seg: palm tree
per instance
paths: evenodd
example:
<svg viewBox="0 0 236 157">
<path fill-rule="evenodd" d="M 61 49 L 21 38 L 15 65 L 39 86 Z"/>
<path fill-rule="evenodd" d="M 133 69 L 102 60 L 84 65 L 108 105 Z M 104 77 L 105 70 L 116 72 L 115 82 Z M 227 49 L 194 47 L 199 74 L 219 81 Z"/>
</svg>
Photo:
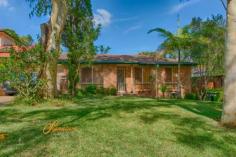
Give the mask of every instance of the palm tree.
<svg viewBox="0 0 236 157">
<path fill-rule="evenodd" d="M 181 50 L 185 49 L 186 44 L 188 40 L 187 39 L 186 35 L 181 32 L 181 30 L 179 30 L 179 33 L 175 34 L 171 33 L 171 32 L 166 30 L 162 28 L 155 28 L 150 30 L 149 29 L 148 33 L 157 32 L 161 37 L 165 38 L 164 42 L 160 45 L 160 49 L 164 50 L 166 52 L 177 52 L 178 64 L 178 80 L 177 89 L 178 93 L 177 93 L 180 98 L 181 95 L 181 79 L 180 75 L 181 67 Z"/>
<path fill-rule="evenodd" d="M 236 0 L 227 0 L 227 43 L 226 47 L 227 47 L 226 53 L 225 64 L 225 70 L 226 74 L 225 81 L 225 94 L 223 110 L 222 123 L 227 126 L 232 126 L 236 127 Z"/>
</svg>

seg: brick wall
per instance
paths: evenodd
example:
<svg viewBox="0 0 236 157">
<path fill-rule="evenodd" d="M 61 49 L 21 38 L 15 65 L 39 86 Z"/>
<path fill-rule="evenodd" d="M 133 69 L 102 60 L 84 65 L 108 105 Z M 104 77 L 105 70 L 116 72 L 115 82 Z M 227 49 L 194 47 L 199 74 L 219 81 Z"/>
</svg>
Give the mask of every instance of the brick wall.
<svg viewBox="0 0 236 157">
<path fill-rule="evenodd" d="M 94 83 L 101 82 L 101 78 L 103 83 L 103 87 L 106 88 L 117 87 L 117 68 L 120 67 L 124 67 L 125 71 L 125 76 L 126 90 L 127 94 L 134 94 L 131 92 L 136 92 L 136 94 L 139 94 L 139 90 L 140 91 L 146 92 L 146 95 L 151 96 L 155 96 L 156 94 L 156 82 L 155 77 L 157 71 L 157 83 L 158 81 L 157 89 L 158 87 L 157 92 L 158 96 L 162 96 L 162 94 L 160 90 L 161 86 L 161 85 L 166 84 L 168 85 L 168 90 L 166 94 L 166 96 L 170 96 L 170 93 L 177 90 L 177 75 L 178 73 L 177 66 L 173 67 L 174 66 L 164 66 L 157 68 L 153 66 L 142 66 L 126 64 L 122 65 L 110 64 L 102 64 L 98 65 L 93 65 L 94 73 L 93 71 L 94 79 Z M 182 96 L 183 96 L 187 93 L 191 92 L 191 66 L 187 66 L 183 67 L 182 65 L 181 70 Z M 148 77 L 153 78 L 149 80 L 150 83 L 153 83 L 149 85 L 145 84 L 145 86 L 141 86 L 135 85 L 135 84 L 131 82 L 136 80 L 131 78 L 131 71 L 133 67 L 133 77 L 135 77 L 135 72 L 134 67 L 143 67 L 144 72 L 143 70 L 144 75 L 151 75 L 149 76 L 144 76 L 145 82 L 146 83 L 148 82 Z M 67 75 L 67 71 L 65 66 L 61 65 L 59 66 L 58 67 L 58 87 L 63 88 L 61 87 L 65 87 L 65 85 L 61 85 L 66 82 L 60 81 L 60 77 L 65 76 Z M 171 68 L 172 75 L 171 76 L 171 82 L 166 82 L 166 78 L 170 79 L 169 74 Z M 146 89 L 150 87 L 150 91 Z M 79 89 L 82 86 L 78 86 Z M 58 89 L 60 90 L 64 90 L 64 88 L 62 89 Z"/>
<path fill-rule="evenodd" d="M 103 67 L 103 80 L 104 80 L 103 82 L 104 88 L 116 87 L 117 85 L 117 74 L 116 76 L 117 65 L 110 65 L 112 64 L 108 65 L 104 64 Z"/>
</svg>

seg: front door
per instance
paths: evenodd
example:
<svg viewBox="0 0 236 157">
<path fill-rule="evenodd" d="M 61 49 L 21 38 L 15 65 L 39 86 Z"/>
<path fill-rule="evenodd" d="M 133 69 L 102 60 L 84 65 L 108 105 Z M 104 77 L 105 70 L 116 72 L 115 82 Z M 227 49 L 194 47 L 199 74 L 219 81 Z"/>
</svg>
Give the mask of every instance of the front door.
<svg viewBox="0 0 236 157">
<path fill-rule="evenodd" d="M 118 67 L 117 70 L 117 86 L 118 92 L 123 93 L 126 91 L 125 76 L 125 68 L 123 67 Z"/>
</svg>

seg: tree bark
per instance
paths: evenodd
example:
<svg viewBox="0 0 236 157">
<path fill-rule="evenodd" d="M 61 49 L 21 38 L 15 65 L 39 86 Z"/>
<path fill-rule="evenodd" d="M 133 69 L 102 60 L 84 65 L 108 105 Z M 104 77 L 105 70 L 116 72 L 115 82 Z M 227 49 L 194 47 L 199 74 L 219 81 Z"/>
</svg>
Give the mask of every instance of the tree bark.
<svg viewBox="0 0 236 157">
<path fill-rule="evenodd" d="M 225 86 L 224 93 L 225 91 L 224 104 L 223 109 L 222 122 L 225 126 L 236 127 L 236 0 L 228 0 L 227 3 L 228 3 L 227 12 L 227 47 L 225 61 L 225 70 L 226 74 L 225 81 Z"/>
<path fill-rule="evenodd" d="M 41 41 L 44 47 L 46 53 L 48 53 L 48 59 L 42 68 L 43 70 L 42 74 L 47 82 L 47 87 L 44 96 L 51 98 L 55 97 L 57 94 L 57 63 L 60 52 L 61 35 L 65 24 L 67 13 L 67 4 L 66 0 L 51 0 L 52 5 L 52 9 L 51 16 L 49 22 L 41 25 L 42 41 Z"/>
</svg>

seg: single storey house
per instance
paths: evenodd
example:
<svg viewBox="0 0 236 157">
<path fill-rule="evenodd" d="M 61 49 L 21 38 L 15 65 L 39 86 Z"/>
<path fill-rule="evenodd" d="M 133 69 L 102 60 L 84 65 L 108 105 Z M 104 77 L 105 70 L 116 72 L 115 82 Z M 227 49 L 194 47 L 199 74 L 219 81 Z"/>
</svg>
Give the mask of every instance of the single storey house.
<svg viewBox="0 0 236 157">
<path fill-rule="evenodd" d="M 87 86 L 92 84 L 98 87 L 111 88 L 116 88 L 118 94 L 130 94 L 134 95 L 157 96 L 162 96 L 161 88 L 165 86 L 167 89 L 164 96 L 169 96 L 177 91 L 178 65 L 177 61 L 168 59 L 151 57 L 152 56 L 132 55 L 114 55 L 106 54 L 102 55 L 96 55 L 90 65 L 82 64 L 80 71 L 80 81 L 78 84 L 78 88 L 84 88 Z M 181 85 L 181 95 L 183 96 L 187 93 L 191 93 L 191 76 L 193 63 L 189 62 L 181 62 L 181 71 L 180 75 Z M 67 92 L 67 74 L 68 72 L 66 64 L 67 59 L 67 55 L 64 54 L 60 56 L 58 64 L 57 81 L 57 87 L 59 91 L 63 92 Z M 10 57 L 9 48 L 13 48 L 22 51 L 22 47 L 18 47 L 15 42 L 13 38 L 5 31 L 0 29 L 0 57 Z"/>
<path fill-rule="evenodd" d="M 177 91 L 178 69 L 178 64 L 176 60 L 167 59 L 163 58 L 157 58 L 149 56 L 131 55 L 118 55 L 102 54 L 95 56 L 91 64 L 82 64 L 80 71 L 80 81 L 78 84 L 78 88 L 84 88 L 87 86 L 92 84 L 98 87 L 111 88 L 116 88 L 118 94 L 131 94 L 135 95 L 156 96 L 163 96 L 161 89 L 164 85 L 167 89 L 164 96 L 170 96 Z M 184 95 L 191 92 L 191 81 L 192 67 L 196 64 L 189 62 L 181 62 L 181 71 L 180 75 L 181 81 L 181 96 L 184 97 Z M 65 54 L 60 56 L 59 60 L 58 73 L 58 87 L 59 91 L 66 91 L 67 87 L 66 85 L 67 79 L 67 70 L 66 65 L 67 55 Z"/>
</svg>

